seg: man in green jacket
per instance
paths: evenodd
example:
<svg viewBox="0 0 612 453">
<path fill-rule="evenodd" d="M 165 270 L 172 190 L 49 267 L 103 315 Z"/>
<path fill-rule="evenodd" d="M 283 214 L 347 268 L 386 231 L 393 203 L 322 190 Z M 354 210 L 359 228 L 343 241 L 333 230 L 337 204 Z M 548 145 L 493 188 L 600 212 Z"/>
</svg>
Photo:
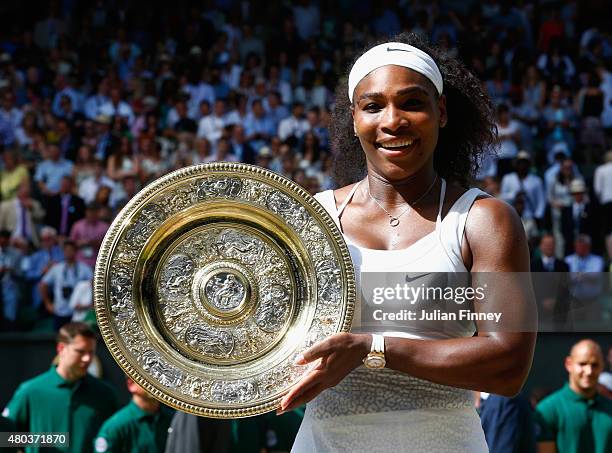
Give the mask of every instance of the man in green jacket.
<svg viewBox="0 0 612 453">
<path fill-rule="evenodd" d="M 612 401 L 598 394 L 597 389 L 598 377 L 603 369 L 603 356 L 599 345 L 592 340 L 586 339 L 575 344 L 564 363 L 569 375 L 569 382 L 562 388 L 541 401 L 536 407 L 535 420 L 536 418 L 539 446 L 539 452 L 577 452 L 607 453 L 612 451 Z"/>
<path fill-rule="evenodd" d="M 170 425 L 174 411 L 162 404 L 154 398 L 150 394 L 131 379 L 127 377 L 127 386 L 132 396 L 132 400 L 124 407 L 111 416 L 102 426 L 94 442 L 94 451 L 98 453 L 113 452 L 145 452 L 155 453 L 164 451 Z"/>
<path fill-rule="evenodd" d="M 17 431 L 36 433 L 60 432 L 69 434 L 69 445 L 45 445 L 49 447 L 56 447 L 54 451 L 77 452 L 89 451 L 94 438 L 103 421 L 111 415 L 118 407 L 116 395 L 111 386 L 87 373 L 88 368 L 94 358 L 96 347 L 96 334 L 87 324 L 75 322 L 66 324 L 60 328 L 57 339 L 58 364 L 47 371 L 21 384 L 3 411 L 3 415 L 13 421 Z M 42 445 L 32 445 L 25 448 L 27 453 L 41 451 Z"/>
</svg>

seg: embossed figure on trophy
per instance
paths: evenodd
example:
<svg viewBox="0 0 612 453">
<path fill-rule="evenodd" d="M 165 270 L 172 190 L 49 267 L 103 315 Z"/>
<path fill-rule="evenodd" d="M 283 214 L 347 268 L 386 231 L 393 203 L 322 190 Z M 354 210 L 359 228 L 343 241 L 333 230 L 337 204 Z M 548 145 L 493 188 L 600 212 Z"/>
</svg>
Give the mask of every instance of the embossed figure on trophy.
<svg viewBox="0 0 612 453">
<path fill-rule="evenodd" d="M 271 210 L 283 216 L 287 222 L 297 230 L 304 228 L 311 218 L 308 212 L 303 206 L 281 193 L 276 192 L 271 194 L 266 203 Z"/>
<path fill-rule="evenodd" d="M 215 241 L 215 245 L 219 253 L 229 258 L 239 258 L 243 263 L 252 265 L 255 264 L 263 258 L 265 251 L 264 244 L 256 238 L 247 236 L 237 231 L 228 229 L 221 232 L 217 241 Z"/>
<path fill-rule="evenodd" d="M 162 292 L 165 297 L 172 297 L 183 296 L 189 293 L 190 286 L 192 277 L 195 270 L 195 263 L 189 256 L 182 254 L 171 256 L 168 261 L 168 265 L 163 269 L 162 278 L 160 282 Z"/>
<path fill-rule="evenodd" d="M 340 271 L 332 260 L 324 260 L 317 263 L 316 267 L 317 271 L 317 277 L 320 290 L 319 292 L 321 301 L 325 303 L 334 303 L 338 300 L 336 296 L 339 294 L 340 288 Z"/>
<path fill-rule="evenodd" d="M 194 326 L 186 330 L 185 335 L 185 343 L 194 350 L 216 358 L 228 358 L 233 352 L 235 341 L 233 336 L 227 331 L 201 326 Z"/>
<path fill-rule="evenodd" d="M 207 282 L 205 290 L 207 297 L 214 306 L 221 310 L 230 310 L 237 307 L 246 298 L 246 290 L 243 284 L 238 280 L 236 276 L 230 273 L 222 272 L 217 275 L 212 279 Z"/>
<path fill-rule="evenodd" d="M 271 285 L 261 291 L 263 295 L 261 304 L 258 308 L 254 316 L 257 326 L 266 332 L 275 332 L 281 328 L 289 307 L 289 293 L 286 288 L 280 285 Z"/>
<path fill-rule="evenodd" d="M 173 368 L 168 364 L 153 350 L 149 350 L 142 354 L 141 359 L 143 369 L 152 375 L 163 385 L 167 387 L 176 388 L 182 384 L 182 374 L 180 371 Z"/>
<path fill-rule="evenodd" d="M 131 304 L 131 291 L 130 287 L 131 283 L 131 279 L 127 270 L 123 268 L 119 268 L 116 275 L 111 280 L 111 308 L 114 313 L 119 313 Z"/>
<path fill-rule="evenodd" d="M 234 198 L 238 196 L 243 187 L 243 182 L 239 179 L 226 177 L 228 178 L 209 179 L 201 181 L 196 184 L 196 194 L 199 199 L 211 197 L 229 197 Z"/>
<path fill-rule="evenodd" d="M 257 385 L 251 381 L 239 381 L 235 382 L 215 382 L 211 388 L 213 397 L 219 401 L 226 402 L 246 402 L 251 400 L 258 396 L 258 392 Z"/>
<path fill-rule="evenodd" d="M 138 220 L 127 232 L 125 237 L 127 242 L 136 245 L 142 244 L 145 240 L 149 232 L 149 227 L 144 221 Z"/>
</svg>

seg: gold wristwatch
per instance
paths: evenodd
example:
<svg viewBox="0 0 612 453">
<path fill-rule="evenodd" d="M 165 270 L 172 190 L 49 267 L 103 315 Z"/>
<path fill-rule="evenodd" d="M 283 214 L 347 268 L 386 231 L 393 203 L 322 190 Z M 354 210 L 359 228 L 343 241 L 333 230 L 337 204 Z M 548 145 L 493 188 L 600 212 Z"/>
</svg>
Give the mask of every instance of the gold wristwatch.
<svg viewBox="0 0 612 453">
<path fill-rule="evenodd" d="M 385 345 L 384 336 L 376 334 L 372 334 L 372 341 L 371 350 L 368 354 L 363 360 L 365 366 L 370 369 L 379 369 L 384 368 L 386 364 L 385 353 Z"/>
</svg>

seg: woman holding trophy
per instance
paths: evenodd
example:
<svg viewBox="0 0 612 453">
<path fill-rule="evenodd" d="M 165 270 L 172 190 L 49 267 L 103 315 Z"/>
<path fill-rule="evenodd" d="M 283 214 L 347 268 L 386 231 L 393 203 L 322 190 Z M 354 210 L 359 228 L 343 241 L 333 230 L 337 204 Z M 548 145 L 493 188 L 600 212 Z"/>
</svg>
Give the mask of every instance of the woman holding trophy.
<svg viewBox="0 0 612 453">
<path fill-rule="evenodd" d="M 520 220 L 511 207 L 479 190 L 466 188 L 481 158 L 494 141 L 495 129 L 492 107 L 478 80 L 458 61 L 434 49 L 413 34 L 404 34 L 366 50 L 352 65 L 347 79 L 339 88 L 332 132 L 339 166 L 353 183 L 334 191 L 326 191 L 315 196 L 338 224 L 349 247 L 357 276 L 361 272 L 520 273 L 529 271 L 529 252 Z M 470 389 L 512 396 L 520 390 L 530 368 L 536 333 L 493 329 L 477 321 L 470 327 L 444 322 L 437 331 L 419 334 L 349 332 L 333 335 L 307 349 L 297 363 L 313 367 L 281 401 L 281 413 L 309 402 L 293 451 L 488 451 L 472 401 Z M 503 285 L 488 288 L 487 300 L 504 300 Z M 529 304 L 519 297 L 512 300 L 512 310 L 520 311 Z M 501 316 L 505 315 L 511 304 L 499 303 Z"/>
</svg>

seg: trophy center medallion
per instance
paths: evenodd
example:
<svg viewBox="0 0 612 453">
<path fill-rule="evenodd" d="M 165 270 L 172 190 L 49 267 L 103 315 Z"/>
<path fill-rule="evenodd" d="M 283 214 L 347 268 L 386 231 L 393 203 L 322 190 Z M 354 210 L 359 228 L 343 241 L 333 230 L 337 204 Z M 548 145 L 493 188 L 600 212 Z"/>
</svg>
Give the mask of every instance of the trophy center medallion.
<svg viewBox="0 0 612 453">
<path fill-rule="evenodd" d="M 247 294 L 247 287 L 241 276 L 236 271 L 220 271 L 211 275 L 201 284 L 200 295 L 204 302 L 211 305 L 222 313 L 229 313 L 245 302 Z"/>
</svg>

